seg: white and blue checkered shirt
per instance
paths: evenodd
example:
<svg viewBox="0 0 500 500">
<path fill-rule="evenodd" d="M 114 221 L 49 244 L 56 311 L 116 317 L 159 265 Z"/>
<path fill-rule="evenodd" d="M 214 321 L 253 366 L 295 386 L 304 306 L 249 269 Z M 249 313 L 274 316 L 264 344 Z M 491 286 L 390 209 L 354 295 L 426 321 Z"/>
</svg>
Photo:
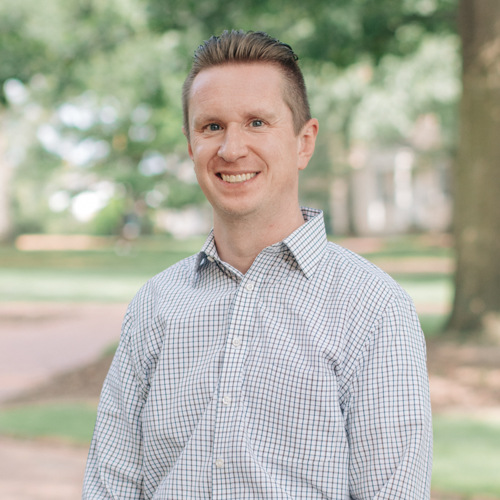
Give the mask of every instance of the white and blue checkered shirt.
<svg viewBox="0 0 500 500">
<path fill-rule="evenodd" d="M 388 275 L 353 253 L 327 241 L 321 212 L 303 208 L 306 223 L 281 242 L 264 249 L 245 275 L 219 259 L 212 234 L 199 254 L 183 260 L 149 281 L 131 302 L 124 321 L 120 344 L 104 386 L 86 472 L 83 499 L 228 499 L 233 500 L 284 499 L 385 499 L 424 500 L 429 498 L 432 448 L 431 419 L 424 339 L 410 298 Z"/>
</svg>

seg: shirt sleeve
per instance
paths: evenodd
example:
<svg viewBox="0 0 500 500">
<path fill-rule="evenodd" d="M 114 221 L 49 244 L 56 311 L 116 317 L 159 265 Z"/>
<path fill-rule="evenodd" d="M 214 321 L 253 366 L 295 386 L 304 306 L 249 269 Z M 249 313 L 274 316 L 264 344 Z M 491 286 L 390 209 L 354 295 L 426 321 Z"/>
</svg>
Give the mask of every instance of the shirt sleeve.
<svg viewBox="0 0 500 500">
<path fill-rule="evenodd" d="M 430 483 L 432 463 L 432 424 L 426 359 L 425 342 L 413 304 L 407 296 L 401 295 L 393 298 L 377 321 L 359 356 L 359 362 L 351 383 L 348 407 L 345 415 L 350 454 L 349 465 L 349 484 L 351 498 L 355 500 L 384 499 L 426 500 L 430 498 Z"/>
<path fill-rule="evenodd" d="M 142 491 L 142 436 L 140 415 L 144 404 L 144 385 L 137 371 L 130 346 L 130 335 L 134 328 L 132 317 L 127 313 L 123 324 L 121 340 L 104 384 L 99 405 L 96 424 L 87 462 L 83 490 L 83 500 L 126 499 L 131 500 L 144 498 Z"/>
</svg>

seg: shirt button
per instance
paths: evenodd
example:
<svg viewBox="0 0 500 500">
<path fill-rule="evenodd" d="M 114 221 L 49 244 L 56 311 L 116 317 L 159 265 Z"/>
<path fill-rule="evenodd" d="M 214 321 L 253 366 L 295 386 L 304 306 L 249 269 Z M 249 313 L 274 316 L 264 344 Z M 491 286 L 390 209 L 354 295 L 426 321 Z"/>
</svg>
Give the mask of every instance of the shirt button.
<svg viewBox="0 0 500 500">
<path fill-rule="evenodd" d="M 245 285 L 245 289 L 250 292 L 254 290 L 254 284 L 253 282 L 249 282 Z"/>
<path fill-rule="evenodd" d="M 217 459 L 215 462 L 216 467 L 219 469 L 223 468 L 224 466 L 224 461 L 221 459 Z"/>
<path fill-rule="evenodd" d="M 241 346 L 242 342 L 241 338 L 239 337 L 235 337 L 232 341 L 232 343 L 234 347 L 238 347 Z"/>
<path fill-rule="evenodd" d="M 230 396 L 224 396 L 223 399 L 223 403 L 225 406 L 229 406 L 231 404 L 231 400 L 232 401 Z"/>
<path fill-rule="evenodd" d="M 211 262 L 214 262 L 215 259 L 211 256 L 207 256 L 207 260 Z"/>
</svg>

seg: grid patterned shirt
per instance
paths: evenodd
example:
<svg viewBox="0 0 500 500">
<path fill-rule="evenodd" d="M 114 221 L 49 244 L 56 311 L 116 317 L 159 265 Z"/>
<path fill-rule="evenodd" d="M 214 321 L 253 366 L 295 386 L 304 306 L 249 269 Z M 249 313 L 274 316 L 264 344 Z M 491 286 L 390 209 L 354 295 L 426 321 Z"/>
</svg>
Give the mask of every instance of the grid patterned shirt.
<svg viewBox="0 0 500 500">
<path fill-rule="evenodd" d="M 84 483 L 83 499 L 229 499 L 234 500 L 281 499 L 385 499 L 424 500 L 429 498 L 432 446 L 431 419 L 424 339 L 411 299 L 388 275 L 352 252 L 327 241 L 321 212 L 303 208 L 305 223 L 282 242 L 263 249 L 245 275 L 220 260 L 211 234 L 201 252 L 174 265 L 149 281 L 132 301 L 125 316 L 120 343 L 103 388 Z"/>
</svg>

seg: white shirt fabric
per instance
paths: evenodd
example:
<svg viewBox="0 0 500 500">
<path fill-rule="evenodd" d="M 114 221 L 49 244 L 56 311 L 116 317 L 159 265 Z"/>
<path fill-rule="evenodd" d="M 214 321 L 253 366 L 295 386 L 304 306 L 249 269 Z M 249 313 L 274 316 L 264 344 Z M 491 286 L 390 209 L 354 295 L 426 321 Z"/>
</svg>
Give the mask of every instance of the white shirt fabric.
<svg viewBox="0 0 500 500">
<path fill-rule="evenodd" d="M 103 389 L 85 477 L 83 499 L 227 499 L 236 500 L 277 499 L 385 499 L 424 500 L 429 498 L 432 455 L 432 429 L 424 338 L 411 299 L 389 276 L 359 256 L 327 240 L 322 212 L 303 208 L 305 223 L 286 239 L 261 251 L 245 275 L 219 259 L 212 233 L 200 253 L 179 262 L 150 280 L 132 301 L 125 316 L 120 343 Z"/>
</svg>

